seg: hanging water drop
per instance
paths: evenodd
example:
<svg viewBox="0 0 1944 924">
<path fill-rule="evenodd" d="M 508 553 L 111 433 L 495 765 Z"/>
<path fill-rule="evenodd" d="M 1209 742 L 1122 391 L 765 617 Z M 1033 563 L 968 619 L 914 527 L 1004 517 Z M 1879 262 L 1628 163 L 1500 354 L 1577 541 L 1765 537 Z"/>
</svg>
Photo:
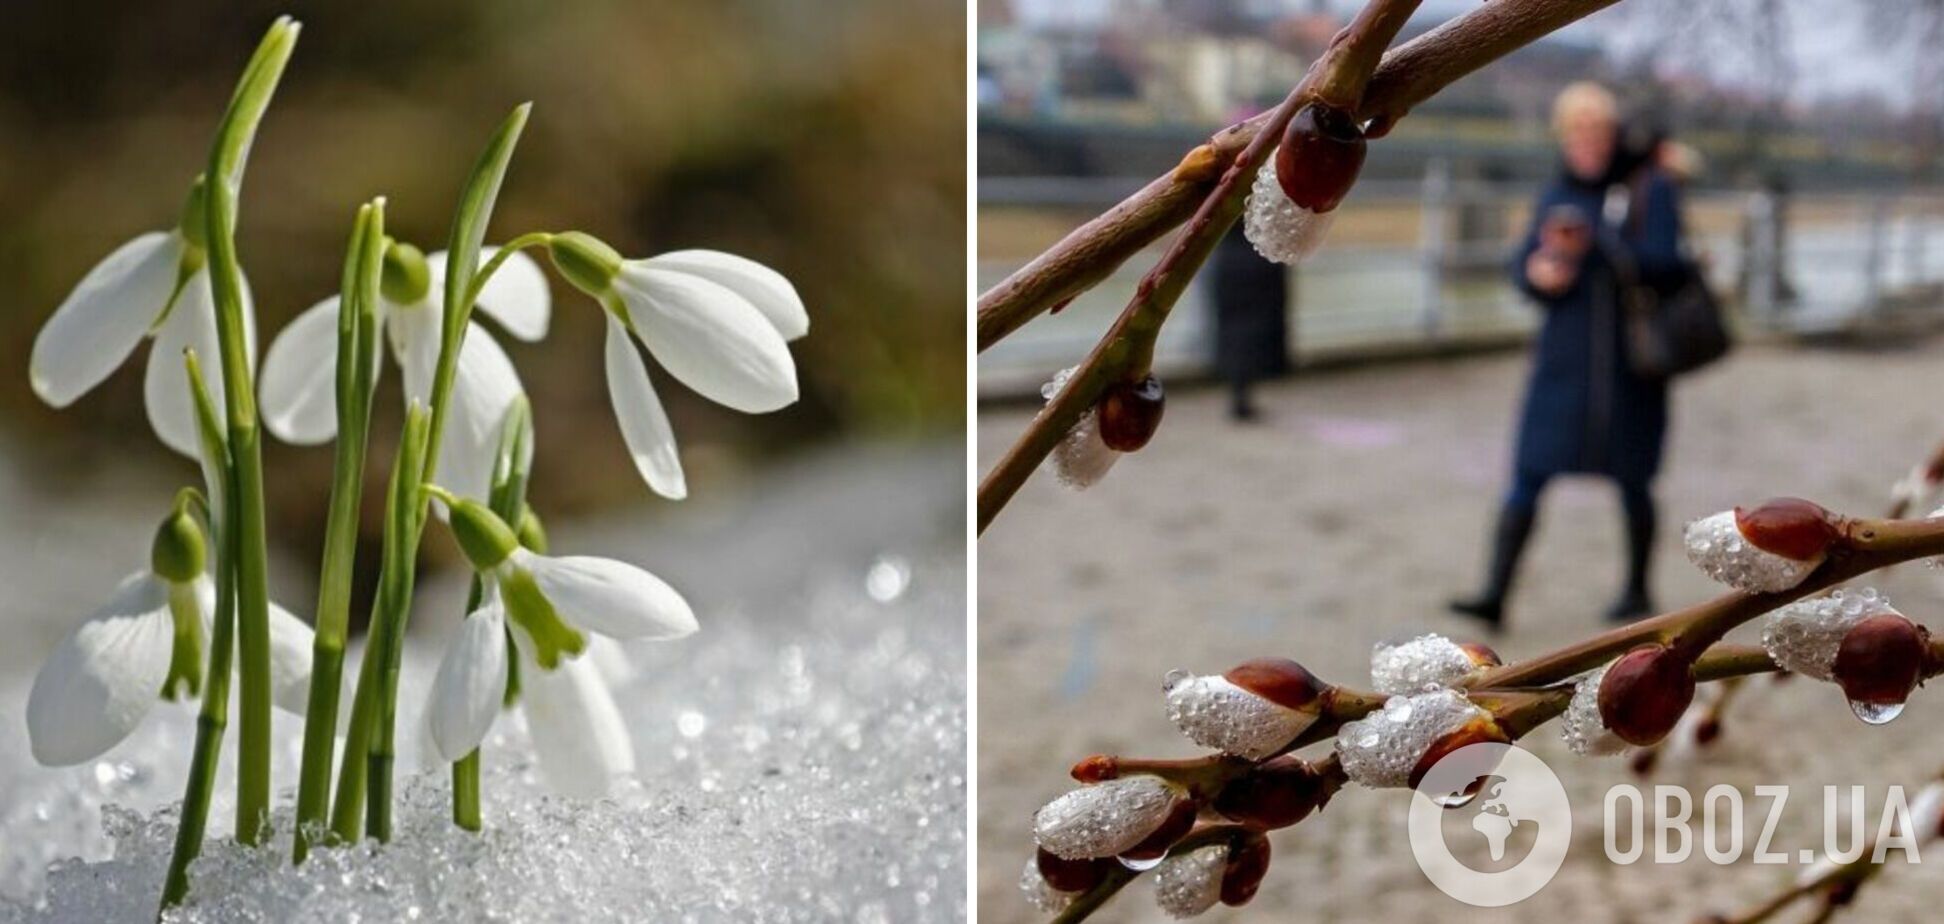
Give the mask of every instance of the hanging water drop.
<svg viewBox="0 0 1944 924">
<path fill-rule="evenodd" d="M 1851 711 L 1861 720 L 1867 724 L 1877 726 L 1887 724 L 1900 716 L 1905 709 L 1905 703 L 1874 703 L 1859 701 L 1849 701 Z"/>
</svg>

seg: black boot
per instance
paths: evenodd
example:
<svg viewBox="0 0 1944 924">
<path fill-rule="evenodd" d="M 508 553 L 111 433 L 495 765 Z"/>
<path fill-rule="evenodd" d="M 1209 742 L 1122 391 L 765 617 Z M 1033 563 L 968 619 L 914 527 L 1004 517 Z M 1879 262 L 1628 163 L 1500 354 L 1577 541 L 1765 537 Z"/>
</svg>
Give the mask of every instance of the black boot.
<svg viewBox="0 0 1944 924">
<path fill-rule="evenodd" d="M 1451 611 L 1483 620 L 1494 633 L 1502 626 L 1504 605 L 1512 585 L 1519 559 L 1530 535 L 1535 521 L 1534 511 L 1522 508 L 1507 507 L 1502 509 L 1495 534 L 1486 587 L 1476 598 L 1452 600 L 1447 606 Z"/>
<path fill-rule="evenodd" d="M 1630 622 L 1652 614 L 1654 610 L 1649 590 L 1649 569 L 1656 530 L 1657 516 L 1651 497 L 1643 491 L 1636 494 L 1622 494 L 1625 510 L 1628 565 L 1626 580 L 1622 593 L 1608 609 L 1606 619 L 1615 622 Z"/>
<path fill-rule="evenodd" d="M 1237 422 L 1249 422 L 1256 419 L 1257 413 L 1251 394 L 1251 381 L 1245 377 L 1233 377 L 1230 384 L 1230 419 Z"/>
</svg>

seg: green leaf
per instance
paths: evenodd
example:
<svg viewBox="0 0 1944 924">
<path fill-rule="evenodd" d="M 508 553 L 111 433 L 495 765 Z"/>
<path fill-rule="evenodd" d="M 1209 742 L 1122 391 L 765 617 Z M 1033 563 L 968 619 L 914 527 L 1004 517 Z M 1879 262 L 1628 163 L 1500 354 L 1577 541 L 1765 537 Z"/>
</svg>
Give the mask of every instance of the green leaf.
<svg viewBox="0 0 1944 924">
<path fill-rule="evenodd" d="M 444 298 L 444 317 L 448 344 L 457 344 L 456 332 L 463 331 L 471 305 L 463 303 L 478 267 L 478 259 L 503 180 L 531 109 L 531 102 L 516 106 L 500 125 L 477 160 L 464 188 L 449 237 Z"/>
</svg>

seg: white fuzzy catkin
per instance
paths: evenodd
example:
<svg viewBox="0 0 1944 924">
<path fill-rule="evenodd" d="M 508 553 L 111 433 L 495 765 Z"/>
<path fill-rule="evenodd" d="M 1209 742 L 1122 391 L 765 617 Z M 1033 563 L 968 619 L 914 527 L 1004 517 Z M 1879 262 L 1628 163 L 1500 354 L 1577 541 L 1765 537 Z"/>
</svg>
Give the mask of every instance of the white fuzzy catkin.
<svg viewBox="0 0 1944 924">
<path fill-rule="evenodd" d="M 1068 859 L 1088 859 L 1115 856 L 1138 845 L 1167 819 L 1182 792 L 1167 782 L 1151 775 L 1136 775 L 1085 786 L 1065 794 L 1042 807 L 1035 815 L 1035 835 L 1039 845 L 1057 856 Z"/>
<path fill-rule="evenodd" d="M 1088 408 L 1056 446 L 1050 456 L 1056 478 L 1061 485 L 1073 490 L 1081 490 L 1091 486 L 1103 478 L 1122 454 L 1106 445 L 1099 431 L 1096 409 Z M 1078 367 L 1071 367 L 1062 370 L 1040 388 L 1043 397 L 1049 404 L 1066 385 Z"/>
<path fill-rule="evenodd" d="M 1455 686 L 1477 669 L 1470 654 L 1455 642 L 1438 634 L 1428 634 L 1400 643 L 1380 643 L 1372 650 L 1371 675 L 1375 691 L 1389 695 L 1408 695 L 1439 688 Z"/>
<path fill-rule="evenodd" d="M 1562 738 L 1572 751 L 1583 756 L 1612 756 L 1624 752 L 1628 747 L 1626 742 L 1606 728 L 1599 712 L 1598 692 L 1608 667 L 1602 667 L 1578 680 L 1567 711 L 1562 715 L 1561 730 Z"/>
<path fill-rule="evenodd" d="M 1155 898 L 1160 909 L 1176 920 L 1196 917 L 1214 906 L 1220 897 L 1223 878 L 1228 860 L 1229 848 L 1225 843 L 1202 847 L 1164 860 L 1155 871 Z"/>
<path fill-rule="evenodd" d="M 1041 874 L 1036 857 L 1029 857 L 1020 876 L 1019 887 L 1029 904 L 1041 913 L 1056 914 L 1064 910 L 1076 897 L 1077 893 L 1064 892 L 1054 888 Z"/>
<path fill-rule="evenodd" d="M 1405 697 L 1391 697 L 1383 707 L 1365 718 L 1342 725 L 1334 745 L 1348 779 L 1371 788 L 1408 787 L 1412 772 L 1434 743 L 1478 717 L 1489 717 L 1489 713 L 1454 690 L 1442 689 Z"/>
<path fill-rule="evenodd" d="M 1771 613 L 1766 619 L 1762 632 L 1762 647 L 1785 669 L 1819 680 L 1833 681 L 1833 667 L 1844 636 L 1858 623 L 1872 616 L 1897 612 L 1877 589 L 1865 587 L 1856 589 L 1836 589 L 1826 595 L 1797 601 Z"/>
<path fill-rule="evenodd" d="M 1255 177 L 1243 215 L 1245 235 L 1261 256 L 1273 262 L 1293 265 L 1313 254 L 1321 245 L 1334 218 L 1335 211 L 1319 213 L 1297 206 L 1283 191 L 1277 178 L 1273 156 L 1263 164 Z"/>
<path fill-rule="evenodd" d="M 1199 745 L 1257 761 L 1274 755 L 1316 720 L 1316 712 L 1290 709 L 1243 688 L 1219 675 L 1197 676 L 1180 671 L 1171 672 L 1163 683 L 1169 717 L 1185 736 Z"/>
<path fill-rule="evenodd" d="M 1691 563 L 1715 580 L 1740 589 L 1764 592 L 1778 592 L 1795 587 L 1822 563 L 1824 557 L 1819 555 L 1809 560 L 1798 561 L 1757 548 L 1741 534 L 1734 511 L 1724 511 L 1689 523 L 1684 532 L 1685 549 Z"/>
</svg>

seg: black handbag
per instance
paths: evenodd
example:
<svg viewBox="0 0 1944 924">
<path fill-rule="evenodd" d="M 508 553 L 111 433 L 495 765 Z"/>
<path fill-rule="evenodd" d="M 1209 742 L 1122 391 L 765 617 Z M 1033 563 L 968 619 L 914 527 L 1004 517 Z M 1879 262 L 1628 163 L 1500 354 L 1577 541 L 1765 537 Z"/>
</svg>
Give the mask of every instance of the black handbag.
<svg viewBox="0 0 1944 924">
<path fill-rule="evenodd" d="M 1720 302 L 1707 283 L 1697 262 L 1683 258 L 1680 268 L 1670 279 L 1642 280 L 1628 248 L 1620 245 L 1605 248 L 1617 274 L 1625 313 L 1628 365 L 1642 377 L 1656 379 L 1670 378 L 1705 367 L 1726 355 L 1734 346 Z M 1638 206 L 1643 196 L 1641 183 L 1633 182 L 1632 205 Z M 1629 208 L 1628 220 L 1621 226 L 1632 229 L 1637 208 Z"/>
</svg>

